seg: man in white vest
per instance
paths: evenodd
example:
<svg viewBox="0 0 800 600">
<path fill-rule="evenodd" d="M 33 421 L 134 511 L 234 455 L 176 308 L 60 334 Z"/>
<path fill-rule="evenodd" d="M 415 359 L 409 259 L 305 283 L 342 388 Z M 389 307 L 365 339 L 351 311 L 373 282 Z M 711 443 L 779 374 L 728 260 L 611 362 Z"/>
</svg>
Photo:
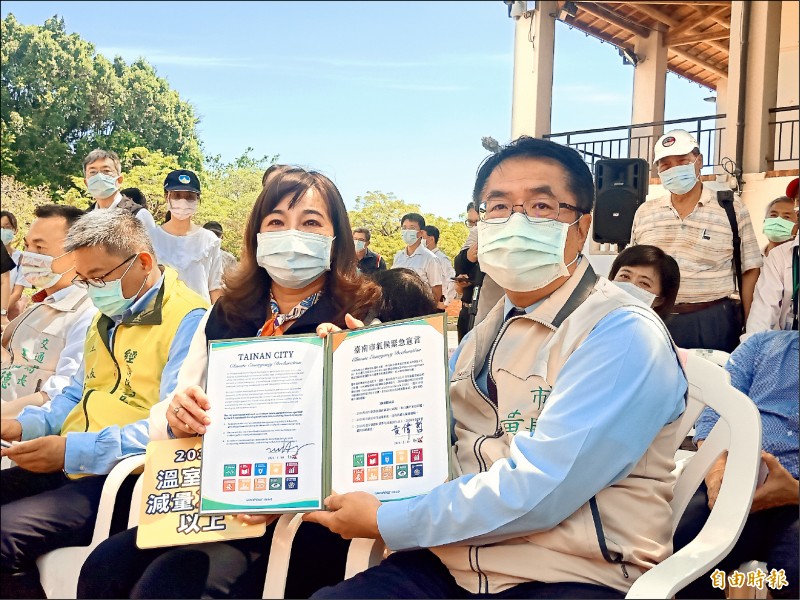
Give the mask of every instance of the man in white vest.
<svg viewBox="0 0 800 600">
<path fill-rule="evenodd" d="M 478 236 L 481 268 L 502 287 L 506 294 L 462 342 L 452 358 L 450 392 L 456 439 L 452 465 L 459 476 L 422 496 L 384 504 L 365 491 L 327 497 L 328 512 L 312 512 L 305 517 L 347 537 L 381 538 L 394 553 L 379 565 L 337 586 L 320 590 L 314 598 L 435 598 L 477 595 L 488 598 L 622 598 L 636 578 L 671 554 L 673 473 L 677 420 L 685 409 L 686 380 L 665 325 L 649 307 L 604 278 L 597 277 L 581 251 L 590 228 L 594 191 L 591 173 L 576 151 L 546 140 L 521 137 L 486 159 L 479 169 L 473 196 L 483 207 Z"/>
<path fill-rule="evenodd" d="M 83 211 L 74 206 L 49 204 L 38 207 L 25 239 L 26 251 L 21 254 L 19 268 L 23 275 L 37 290 L 29 307 L 2 331 L 2 374 L 0 381 L 2 418 L 14 418 L 26 405 L 40 406 L 61 393 L 79 369 L 82 360 L 87 329 L 97 311 L 84 289 L 71 284 L 75 275 L 73 255 L 64 250 L 65 238 L 71 226 L 83 215 Z"/>
</svg>

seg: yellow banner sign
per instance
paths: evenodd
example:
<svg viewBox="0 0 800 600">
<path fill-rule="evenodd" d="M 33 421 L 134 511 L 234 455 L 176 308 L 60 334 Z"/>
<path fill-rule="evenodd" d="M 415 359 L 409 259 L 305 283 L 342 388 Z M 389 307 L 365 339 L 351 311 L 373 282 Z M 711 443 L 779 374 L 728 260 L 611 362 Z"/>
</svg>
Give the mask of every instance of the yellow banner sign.
<svg viewBox="0 0 800 600">
<path fill-rule="evenodd" d="M 267 525 L 245 525 L 232 515 L 199 515 L 199 497 L 201 450 L 201 437 L 149 442 L 147 448 L 137 540 L 137 546 L 142 549 L 263 536 Z"/>
</svg>

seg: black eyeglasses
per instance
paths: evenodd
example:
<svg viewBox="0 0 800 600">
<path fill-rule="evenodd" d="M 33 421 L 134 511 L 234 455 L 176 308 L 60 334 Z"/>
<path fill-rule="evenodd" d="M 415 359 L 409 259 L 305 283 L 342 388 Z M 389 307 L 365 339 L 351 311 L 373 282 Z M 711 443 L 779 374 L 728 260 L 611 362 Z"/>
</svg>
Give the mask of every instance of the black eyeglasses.
<svg viewBox="0 0 800 600">
<path fill-rule="evenodd" d="M 77 275 L 73 278 L 71 283 L 81 288 L 86 289 L 91 285 L 92 287 L 99 288 L 105 287 L 106 283 L 104 279 L 106 277 L 125 264 L 138 256 L 138 253 L 131 256 L 102 276 L 95 277 L 88 279 L 82 279 Z M 130 267 L 129 266 L 119 279 L 122 279 L 125 275 Z"/>
<path fill-rule="evenodd" d="M 546 221 L 555 221 L 559 219 L 561 209 L 570 210 L 581 216 L 587 212 L 569 203 L 559 202 L 553 198 L 528 201 L 522 204 L 515 204 L 503 199 L 495 199 L 481 203 L 479 210 L 482 220 L 500 223 L 508 221 L 513 213 L 513 209 L 518 206 L 522 207 L 522 212 L 529 220 Z"/>
</svg>

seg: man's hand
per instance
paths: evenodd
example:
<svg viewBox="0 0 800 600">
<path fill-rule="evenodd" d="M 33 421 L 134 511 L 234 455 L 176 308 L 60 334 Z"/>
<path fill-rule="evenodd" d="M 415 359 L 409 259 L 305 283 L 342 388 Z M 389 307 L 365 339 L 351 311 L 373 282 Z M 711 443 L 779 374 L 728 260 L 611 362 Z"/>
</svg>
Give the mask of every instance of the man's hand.
<svg viewBox="0 0 800 600">
<path fill-rule="evenodd" d="M 317 511 L 305 514 L 302 520 L 318 523 L 345 539 L 362 538 L 380 539 L 377 521 L 377 512 L 382 502 L 374 496 L 366 492 L 352 492 L 340 495 L 333 494 L 325 499 L 324 503 L 329 512 Z"/>
<path fill-rule="evenodd" d="M 750 512 L 752 513 L 766 509 L 789 505 L 797 505 L 800 487 L 800 483 L 787 471 L 774 455 L 762 450 L 762 459 L 766 464 L 769 470 L 767 478 L 763 485 L 756 489 Z"/>
<path fill-rule="evenodd" d="M 64 468 L 65 460 L 66 437 L 50 435 L 16 444 L 9 448 L 2 449 L 2 456 L 7 456 L 20 467 L 29 471 L 40 473 L 50 473 L 59 471 Z"/>
<path fill-rule="evenodd" d="M 457 276 L 453 279 L 455 288 L 459 295 L 463 295 L 464 291 L 471 283 L 467 274 L 462 274 Z"/>
<path fill-rule="evenodd" d="M 9 418 L 0 419 L 0 438 L 7 441 L 20 441 L 22 434 L 22 428 L 21 424 L 18 420 Z"/>
<path fill-rule="evenodd" d="M 705 477 L 705 480 L 707 488 L 708 502 L 709 509 L 713 509 L 715 503 L 718 495 L 723 478 L 727 457 L 727 452 L 717 460 Z"/>
</svg>

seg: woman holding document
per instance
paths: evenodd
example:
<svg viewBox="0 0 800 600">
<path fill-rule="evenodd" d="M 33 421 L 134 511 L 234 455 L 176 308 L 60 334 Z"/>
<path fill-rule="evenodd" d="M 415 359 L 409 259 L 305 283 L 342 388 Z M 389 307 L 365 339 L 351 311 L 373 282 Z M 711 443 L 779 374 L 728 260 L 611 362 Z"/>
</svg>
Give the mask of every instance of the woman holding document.
<svg viewBox="0 0 800 600">
<path fill-rule="evenodd" d="M 203 435 L 210 420 L 205 412 L 215 400 L 204 393 L 207 371 L 207 347 L 210 340 L 316 332 L 318 324 L 329 322 L 344 328 L 346 313 L 364 321 L 381 299 L 378 285 L 357 275 L 350 223 L 339 191 L 326 176 L 294 166 L 276 171 L 266 182 L 254 205 L 245 232 L 243 253 L 237 269 L 225 275 L 225 291 L 200 324 L 178 378 L 177 389 L 170 401 L 158 404 L 150 413 L 150 435 L 153 440 Z M 88 598 L 200 598 L 244 598 L 261 596 L 268 559 L 271 525 L 263 537 L 142 550 L 137 547 L 135 527 L 105 540 L 90 556 L 82 568 L 78 596 Z M 343 578 L 348 543 L 319 525 L 303 523 L 296 537 L 285 597 L 306 597 L 321 587 L 338 582 Z M 277 515 L 237 515 L 238 520 L 248 524 L 273 523 Z"/>
</svg>

